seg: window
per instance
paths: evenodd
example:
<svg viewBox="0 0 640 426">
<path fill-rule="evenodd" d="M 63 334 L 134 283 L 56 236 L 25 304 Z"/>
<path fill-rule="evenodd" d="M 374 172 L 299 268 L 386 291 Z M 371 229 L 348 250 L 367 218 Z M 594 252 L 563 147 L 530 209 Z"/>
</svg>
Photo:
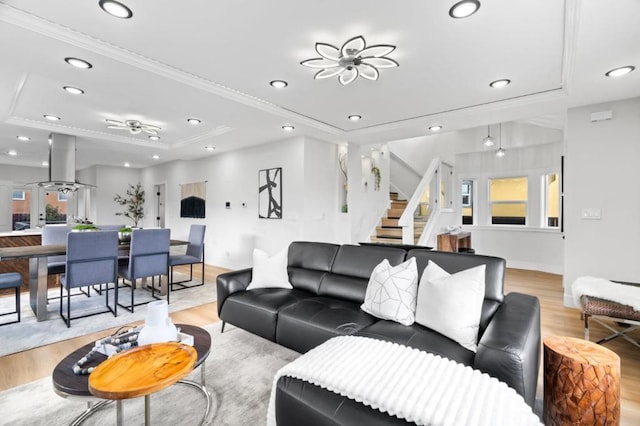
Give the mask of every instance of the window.
<svg viewBox="0 0 640 426">
<path fill-rule="evenodd" d="M 23 190 L 12 190 L 12 230 L 20 230 L 30 228 L 30 194 Z"/>
<path fill-rule="evenodd" d="M 69 199 L 70 193 L 58 192 L 58 201 L 65 202 Z"/>
<path fill-rule="evenodd" d="M 66 223 L 67 211 L 67 204 L 66 200 L 62 201 L 58 197 L 59 191 L 52 191 L 50 192 L 46 192 L 45 197 L 45 219 L 47 224 L 56 223 Z"/>
<path fill-rule="evenodd" d="M 473 225 L 473 186 L 474 182 L 471 180 L 463 180 L 462 183 L 461 193 L 462 195 L 462 225 Z"/>
<path fill-rule="evenodd" d="M 543 176 L 543 194 L 542 194 L 544 202 L 543 227 L 558 228 L 559 226 L 559 201 L 560 197 L 559 182 L 559 173 L 551 173 Z"/>
<path fill-rule="evenodd" d="M 489 193 L 491 209 L 491 223 L 495 225 L 526 225 L 526 210 L 528 198 L 528 181 L 527 177 L 511 177 L 509 178 L 495 178 L 489 180 Z"/>
</svg>

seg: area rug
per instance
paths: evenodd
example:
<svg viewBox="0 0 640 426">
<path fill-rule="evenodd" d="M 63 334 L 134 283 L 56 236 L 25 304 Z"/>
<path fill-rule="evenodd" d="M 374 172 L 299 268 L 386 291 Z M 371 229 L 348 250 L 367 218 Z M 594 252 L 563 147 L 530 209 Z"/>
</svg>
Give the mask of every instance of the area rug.
<svg viewBox="0 0 640 426">
<path fill-rule="evenodd" d="M 122 308 L 118 307 L 118 317 L 114 317 L 111 312 L 70 321 L 72 326 L 68 329 L 59 314 L 59 299 L 51 300 L 48 305 L 48 320 L 40 322 L 36 321 L 34 314 L 29 305 L 29 294 L 23 293 L 21 297 L 21 307 L 22 317 L 21 322 L 0 327 L 0 357 L 10 354 L 107 329 L 139 320 L 144 320 L 146 313 L 146 305 L 137 306 L 132 314 Z M 214 282 L 205 281 L 205 285 L 171 292 L 170 298 L 169 311 L 173 312 L 216 301 L 216 288 Z M 105 298 L 91 291 L 92 297 L 81 295 L 71 297 L 72 316 L 105 310 Z M 9 312 L 14 309 L 15 299 L 12 295 L 0 299 L 0 312 Z M 119 300 L 126 305 L 130 299 L 130 290 L 123 288 L 119 292 Z M 145 290 L 135 290 L 136 300 L 149 299 L 150 293 Z M 50 297 L 59 296 L 59 289 L 53 289 L 48 292 Z M 110 303 L 113 303 L 113 291 L 110 291 Z M 176 281 L 181 278 L 176 271 L 175 277 Z"/>
<path fill-rule="evenodd" d="M 277 370 L 299 356 L 298 353 L 237 328 L 227 325 L 224 333 L 220 334 L 220 322 L 205 327 L 213 337 L 211 353 L 206 361 L 206 384 L 213 397 L 212 411 L 203 424 L 212 425 L 258 425 L 266 423 L 267 409 L 273 378 Z M 0 412 L 2 416 L 1 424 L 14 425 L 69 425 L 86 407 L 86 399 L 65 399 L 54 393 L 50 376 L 0 393 Z M 202 419 L 205 403 L 203 395 L 194 389 L 187 386 L 175 385 L 151 396 L 151 424 L 197 425 Z M 144 425 L 144 407 L 143 398 L 123 401 L 125 425 Z M 115 403 L 99 410 L 82 424 L 89 425 L 115 424 L 116 416 Z M 190 380 L 200 381 L 200 369 L 191 373 Z"/>
</svg>

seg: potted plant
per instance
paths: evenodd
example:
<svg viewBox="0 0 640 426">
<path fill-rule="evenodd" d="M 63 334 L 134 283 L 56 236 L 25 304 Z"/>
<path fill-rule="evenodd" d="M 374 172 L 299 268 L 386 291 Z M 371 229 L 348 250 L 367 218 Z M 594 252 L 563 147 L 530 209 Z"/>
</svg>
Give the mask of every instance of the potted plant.
<svg viewBox="0 0 640 426">
<path fill-rule="evenodd" d="M 119 229 L 118 234 L 118 238 L 120 242 L 129 242 L 131 238 L 132 227 L 123 227 Z"/>
<path fill-rule="evenodd" d="M 141 182 L 135 185 L 130 185 L 126 192 L 126 196 L 124 197 L 118 194 L 115 195 L 114 200 L 118 205 L 125 206 L 126 210 L 125 211 L 116 213 L 116 215 L 126 217 L 130 219 L 134 222 L 134 227 L 138 227 L 139 222 L 144 216 L 144 212 L 145 192 L 142 188 Z"/>
<path fill-rule="evenodd" d="M 92 224 L 78 224 L 74 226 L 73 225 L 72 232 L 98 231 L 99 229 L 96 225 Z"/>
</svg>

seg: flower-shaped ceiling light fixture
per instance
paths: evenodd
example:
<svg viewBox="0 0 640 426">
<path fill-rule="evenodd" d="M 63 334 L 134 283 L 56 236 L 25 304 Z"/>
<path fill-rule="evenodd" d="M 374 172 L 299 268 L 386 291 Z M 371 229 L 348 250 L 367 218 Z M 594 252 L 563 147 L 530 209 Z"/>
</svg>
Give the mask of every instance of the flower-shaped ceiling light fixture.
<svg viewBox="0 0 640 426">
<path fill-rule="evenodd" d="M 395 50 L 396 46 L 390 45 L 376 45 L 367 47 L 365 40 L 361 35 L 350 39 L 342 45 L 340 49 L 330 44 L 317 42 L 314 49 L 322 57 L 309 59 L 301 62 L 301 65 L 320 70 L 315 74 L 314 79 L 323 79 L 338 76 L 339 84 L 346 85 L 354 81 L 358 76 L 370 80 L 377 80 L 379 76 L 378 69 L 395 67 L 399 65 L 396 61 L 385 56 Z"/>
<path fill-rule="evenodd" d="M 122 121 L 110 119 L 106 119 L 106 121 L 109 125 L 106 127 L 110 129 L 124 130 L 128 130 L 132 134 L 139 134 L 143 132 L 156 136 L 161 128 L 157 126 L 143 123 L 137 120 L 128 120 Z"/>
</svg>

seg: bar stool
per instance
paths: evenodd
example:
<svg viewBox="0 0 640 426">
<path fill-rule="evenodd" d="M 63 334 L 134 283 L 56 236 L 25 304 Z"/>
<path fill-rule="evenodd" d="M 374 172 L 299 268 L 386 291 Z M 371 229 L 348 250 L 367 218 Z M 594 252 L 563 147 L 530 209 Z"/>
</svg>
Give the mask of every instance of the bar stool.
<svg viewBox="0 0 640 426">
<path fill-rule="evenodd" d="M 0 290 L 15 288 L 16 306 L 15 311 L 6 313 L 1 313 L 0 316 L 15 314 L 17 314 L 17 320 L 11 322 L 1 323 L 0 326 L 20 322 L 21 317 L 20 308 L 20 291 L 22 283 L 22 278 L 20 274 L 16 272 L 6 273 L 0 274 Z"/>
</svg>

